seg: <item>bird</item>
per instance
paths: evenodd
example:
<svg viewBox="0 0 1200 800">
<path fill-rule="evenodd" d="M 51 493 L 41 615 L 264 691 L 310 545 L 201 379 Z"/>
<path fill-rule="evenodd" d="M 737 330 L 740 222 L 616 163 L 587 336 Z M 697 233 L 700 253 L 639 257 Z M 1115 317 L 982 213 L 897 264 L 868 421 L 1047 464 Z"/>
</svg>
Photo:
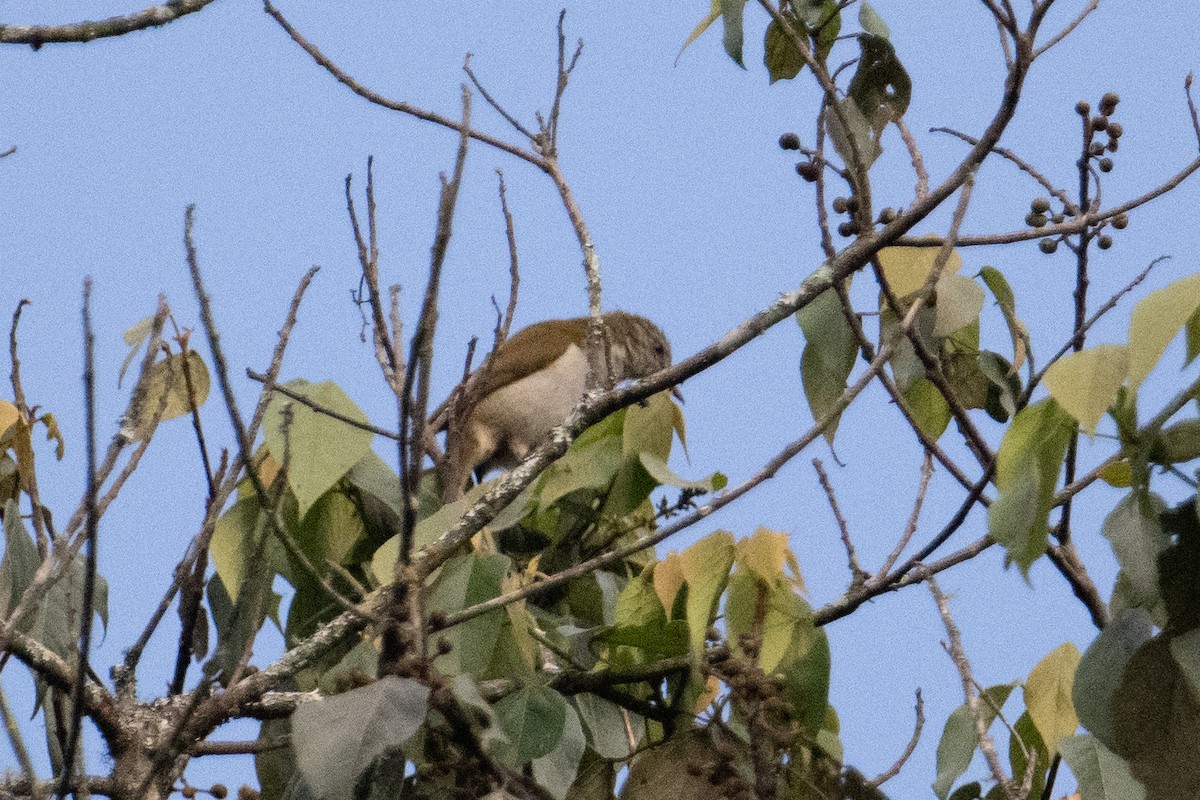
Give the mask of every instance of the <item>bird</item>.
<svg viewBox="0 0 1200 800">
<path fill-rule="evenodd" d="M 447 499 L 460 497 L 470 474 L 481 476 L 494 469 L 512 469 L 544 440 L 553 428 L 562 424 L 586 392 L 589 366 L 586 348 L 590 317 L 544 320 L 522 329 L 498 346 L 476 377 L 471 393 L 475 401 L 452 435 L 456 441 L 447 442 L 448 474 L 443 475 Z M 655 323 L 641 316 L 620 310 L 602 314 L 608 337 L 608 366 L 614 383 L 647 376 L 672 364 L 669 339 Z"/>
</svg>

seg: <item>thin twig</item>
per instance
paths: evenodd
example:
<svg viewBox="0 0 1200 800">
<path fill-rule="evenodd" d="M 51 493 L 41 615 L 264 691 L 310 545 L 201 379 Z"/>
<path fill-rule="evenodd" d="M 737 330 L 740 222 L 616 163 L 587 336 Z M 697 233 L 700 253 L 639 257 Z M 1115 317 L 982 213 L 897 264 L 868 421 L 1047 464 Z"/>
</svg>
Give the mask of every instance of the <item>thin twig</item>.
<svg viewBox="0 0 1200 800">
<path fill-rule="evenodd" d="M 852 576 L 852 585 L 862 584 L 869 576 L 859 563 L 855 549 L 851 539 L 846 521 L 840 510 L 833 487 L 820 459 L 814 457 L 812 464 L 818 475 L 820 484 L 825 493 L 839 530 L 842 542 L 847 554 L 849 568 Z"/>
<path fill-rule="evenodd" d="M 394 432 L 367 422 L 363 422 L 338 411 L 323 405 L 284 385 L 271 381 L 270 377 L 258 372 L 251 368 L 245 370 L 247 377 L 264 385 L 264 391 L 269 394 L 276 392 L 307 407 L 316 413 L 336 420 L 354 428 L 397 441 L 400 439 L 400 435 Z"/>
<path fill-rule="evenodd" d="M 871 781 L 872 785 L 878 787 L 897 775 L 916 749 L 925 721 L 923 706 L 923 700 L 921 691 L 918 687 L 916 691 L 915 714 L 915 723 L 913 733 L 903 752 L 893 765 Z"/>
<path fill-rule="evenodd" d="M 492 136 L 472 129 L 451 118 L 421 109 L 409 103 L 390 100 L 365 87 L 335 64 L 296 30 L 270 2 L 266 0 L 263 9 L 273 17 L 296 43 L 337 80 L 356 94 L 374 104 L 418 118 L 453 130 L 544 169 L 544 160 L 539 154 L 530 152 Z"/>
<path fill-rule="evenodd" d="M 931 454 L 926 451 L 921 470 L 921 478 L 910 515 L 903 532 L 892 552 L 886 558 L 879 570 L 879 574 L 887 574 L 908 544 L 916 530 L 919 518 L 933 473 L 933 463 Z"/>
<path fill-rule="evenodd" d="M 934 598 L 948 635 L 948 645 L 947 650 L 961 678 L 966 704 L 974 720 L 976 737 L 994 778 L 1001 787 L 1007 800 L 1019 800 L 1011 781 L 1004 771 L 988 728 L 975 686 L 970 663 L 964 652 L 959 632 L 950 612 L 947 598 L 941 591 L 933 577 L 927 575 L 924 580 Z"/>
<path fill-rule="evenodd" d="M 91 299 L 92 281 L 90 277 L 84 279 L 83 292 L 84 374 L 86 481 L 86 521 L 85 526 L 86 556 L 78 649 L 78 661 L 71 698 L 71 720 L 67 743 L 63 753 L 63 774 L 59 789 L 60 797 L 65 798 L 70 791 L 76 768 L 76 758 L 82 727 L 84 685 L 87 679 L 91 643 L 97 571 L 98 524 L 99 520 L 96 498 L 98 487 L 96 479 L 94 334 L 91 317 Z"/>
</svg>

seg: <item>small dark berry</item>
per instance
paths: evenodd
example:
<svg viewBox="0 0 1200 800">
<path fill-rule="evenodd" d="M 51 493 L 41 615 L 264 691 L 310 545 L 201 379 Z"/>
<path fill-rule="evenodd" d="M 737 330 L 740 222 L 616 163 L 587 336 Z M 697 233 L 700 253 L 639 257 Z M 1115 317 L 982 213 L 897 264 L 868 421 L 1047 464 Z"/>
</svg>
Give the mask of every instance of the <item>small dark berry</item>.
<svg viewBox="0 0 1200 800">
<path fill-rule="evenodd" d="M 858 231 L 858 226 L 852 222 L 843 222 L 838 227 L 838 233 L 844 237 L 849 237 L 855 235 Z"/>
<path fill-rule="evenodd" d="M 1112 237 L 1106 234 L 1102 234 L 1097 239 L 1098 247 L 1102 250 L 1108 250 L 1112 245 Z"/>
<path fill-rule="evenodd" d="M 1108 127 L 1108 118 L 1104 116 L 1094 116 L 1091 121 L 1091 125 L 1094 130 L 1103 131 Z"/>
<path fill-rule="evenodd" d="M 1123 230 L 1127 227 L 1129 220 L 1127 214 L 1122 213 L 1115 216 L 1112 220 L 1112 226 L 1118 230 Z"/>
<path fill-rule="evenodd" d="M 1033 227 L 1042 227 L 1046 225 L 1048 220 L 1045 214 L 1030 212 L 1025 218 L 1026 225 Z"/>
<path fill-rule="evenodd" d="M 814 182 L 818 179 L 819 169 L 816 164 L 810 161 L 802 161 L 797 164 L 795 169 L 798 175 L 807 182 Z"/>
<path fill-rule="evenodd" d="M 1113 113 L 1120 99 L 1118 94 L 1114 92 L 1108 92 L 1103 95 L 1100 101 L 1100 109 L 1102 114 L 1109 116 Z"/>
<path fill-rule="evenodd" d="M 1121 137 L 1123 133 L 1123 128 L 1119 123 L 1111 122 L 1108 126 L 1107 132 L 1112 139 L 1117 139 Z"/>
<path fill-rule="evenodd" d="M 1097 156 L 1101 155 L 1104 151 L 1104 145 L 1099 142 L 1092 142 L 1089 148 L 1089 154 L 1092 156 Z"/>
<path fill-rule="evenodd" d="M 881 210 L 878 220 L 881 224 L 887 225 L 894 221 L 898 215 L 895 209 L 888 207 Z"/>
<path fill-rule="evenodd" d="M 1040 197 L 1033 200 L 1030 205 L 1031 211 L 1040 214 L 1044 214 L 1049 211 L 1051 206 L 1049 200 L 1045 198 Z"/>
<path fill-rule="evenodd" d="M 224 800 L 228 794 L 228 788 L 223 784 L 214 784 L 209 791 L 212 796 L 218 800 Z"/>
<path fill-rule="evenodd" d="M 1076 112 L 1082 116 L 1086 116 L 1090 115 L 1091 108 L 1089 103 L 1083 99 L 1077 102 L 1075 108 Z"/>
<path fill-rule="evenodd" d="M 782 150 L 799 150 L 801 143 L 797 134 L 790 132 L 781 135 L 779 139 L 779 145 Z"/>
<path fill-rule="evenodd" d="M 849 203 L 846 197 L 836 197 L 833 201 L 832 205 L 833 209 L 836 213 L 843 214 L 849 210 Z"/>
<path fill-rule="evenodd" d="M 1057 250 L 1058 242 L 1052 238 L 1045 238 L 1039 241 L 1039 247 L 1042 252 L 1046 254 L 1052 254 Z"/>
</svg>

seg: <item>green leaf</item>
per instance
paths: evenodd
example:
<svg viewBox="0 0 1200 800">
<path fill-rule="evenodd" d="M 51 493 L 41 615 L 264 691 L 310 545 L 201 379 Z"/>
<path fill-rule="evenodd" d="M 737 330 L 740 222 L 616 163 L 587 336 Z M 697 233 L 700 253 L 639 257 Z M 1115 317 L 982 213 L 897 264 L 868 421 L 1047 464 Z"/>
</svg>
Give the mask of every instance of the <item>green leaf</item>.
<svg viewBox="0 0 1200 800">
<path fill-rule="evenodd" d="M 746 0 L 719 0 L 724 29 L 723 36 L 723 44 L 726 52 L 732 60 L 744 68 L 743 57 L 743 14 Z"/>
<path fill-rule="evenodd" d="M 805 65 L 802 54 L 793 37 L 788 34 L 776 19 L 772 19 L 766 30 L 764 46 L 764 63 L 768 70 L 770 83 L 780 80 L 794 79 Z M 803 22 L 790 13 L 784 13 L 796 35 L 808 38 L 808 31 Z"/>
<path fill-rule="evenodd" d="M 882 149 L 877 140 L 872 134 L 872 128 L 869 121 L 851 97 L 839 100 L 835 107 L 827 110 L 824 117 L 827 131 L 836 151 L 846 164 L 851 167 L 860 162 L 863 169 L 867 170 L 882 153 Z"/>
<path fill-rule="evenodd" d="M 978 320 L 983 307 L 984 297 L 983 289 L 974 280 L 955 273 L 941 275 L 936 288 L 936 318 L 934 330 L 935 336 L 946 337 L 955 332 Z"/>
<path fill-rule="evenodd" d="M 1030 798 L 1037 798 L 1041 797 L 1045 784 L 1046 773 L 1050 765 L 1050 760 L 1046 745 L 1028 712 L 1021 715 L 1013 726 L 1015 733 L 1010 735 L 1009 757 L 1013 780 L 1019 784 L 1022 782 L 1028 766 L 1027 752 L 1034 757 L 1033 779 L 1030 792 L 1026 796 Z"/>
<path fill-rule="evenodd" d="M 708 629 L 717 612 L 719 598 L 727 583 L 735 554 L 735 543 L 732 534 L 727 531 L 717 531 L 694 543 L 680 554 L 682 572 L 688 588 L 686 612 L 692 650 L 698 657 L 702 654 Z"/>
<path fill-rule="evenodd" d="M 269 403 L 263 424 L 266 445 L 277 462 L 288 466 L 287 480 L 299 504 L 299 517 L 303 517 L 317 500 L 368 453 L 374 434 L 313 410 L 307 406 L 278 394 Z M 342 389 L 332 382 L 313 384 L 301 379 L 284 384 L 288 388 L 320 406 L 365 424 L 368 418 Z M 290 409 L 291 423 L 286 422 L 286 409 Z"/>
<path fill-rule="evenodd" d="M 1150 450 L 1149 459 L 1152 463 L 1167 465 L 1183 463 L 1200 457 L 1200 419 L 1186 419 L 1168 426 L 1160 431 Z"/>
<path fill-rule="evenodd" d="M 937 797 L 943 800 L 947 797 L 954 783 L 969 767 L 979 740 L 975 718 L 965 703 L 955 710 L 947 719 L 937 751 L 937 777 L 932 787 Z M 995 718 L 998 709 L 1002 707 L 1016 684 L 1003 684 L 987 688 L 978 700 L 978 708 L 987 728 Z"/>
<path fill-rule="evenodd" d="M 561 694 L 547 687 L 534 685 L 525 687 L 507 696 L 495 704 L 495 711 L 501 728 L 510 741 L 501 750 L 505 761 L 511 766 L 518 768 L 532 760 L 541 758 L 552 752 L 563 738 L 569 706 Z"/>
<path fill-rule="evenodd" d="M 1129 335 L 1129 382 L 1132 389 L 1136 390 L 1161 357 L 1168 344 L 1200 309 L 1200 274 L 1195 274 L 1175 282 L 1169 286 L 1151 293 L 1136 304 L 1131 316 Z"/>
<path fill-rule="evenodd" d="M 902 395 L 919 429 L 932 440 L 936 441 L 945 431 L 951 418 L 951 414 L 948 404 L 938 388 L 926 378 L 919 378 L 904 389 Z"/>
<path fill-rule="evenodd" d="M 1023 574 L 1046 549 L 1048 538 L 1048 518 L 1059 473 L 1070 437 L 1075 428 L 1074 421 L 1050 398 L 1021 409 L 1005 434 L 996 457 L 996 484 L 999 496 L 989 509 L 989 533 L 1006 548 L 1008 558 L 1018 564 Z"/>
<path fill-rule="evenodd" d="M 1086 650 L 1077 668 L 1072 693 L 1074 707 L 1081 723 L 1102 742 L 1115 744 L 1112 732 L 1112 709 L 1113 695 L 1119 685 L 1129 661 L 1135 651 L 1151 636 L 1152 622 L 1149 614 L 1143 609 L 1124 609 L 1117 612 L 1111 621 Z"/>
<path fill-rule="evenodd" d="M 511 560 L 505 555 L 472 552 L 448 560 L 442 567 L 429 591 L 427 606 L 430 613 L 451 613 L 499 596 L 502 590 L 504 577 L 511 565 Z M 446 630 L 442 634 L 451 644 L 450 652 L 437 658 L 435 664 L 442 673 L 448 675 L 470 674 L 479 680 L 484 677 L 491 662 L 500 636 L 505 613 L 501 608 Z"/>
<path fill-rule="evenodd" d="M 1074 734 L 1079 724 L 1072 701 L 1072 689 L 1076 669 L 1082 657 L 1074 644 L 1067 642 L 1050 652 L 1032 670 L 1024 685 L 1024 696 L 1029 715 L 1048 750 L 1055 750 L 1060 740 Z"/>
<path fill-rule="evenodd" d="M 870 4 L 866 0 L 862 0 L 859 11 L 859 22 L 864 31 L 870 34 L 886 39 L 889 37 L 889 30 L 886 24 Z"/>
<path fill-rule="evenodd" d="M 329 800 L 352 800 L 357 779 L 374 759 L 389 750 L 400 747 L 419 730 L 428 712 L 429 687 L 410 679 L 386 676 L 370 684 L 320 701 L 301 703 L 292 716 L 292 739 L 299 771 L 314 796 Z"/>
<path fill-rule="evenodd" d="M 1126 762 L 1103 745 L 1095 737 L 1084 734 L 1064 739 L 1060 744 L 1060 752 L 1077 779 L 1081 800 L 1143 800 L 1146 790 L 1133 776 Z"/>
<path fill-rule="evenodd" d="M 1094 435 L 1097 425 L 1107 410 L 1117 399 L 1117 393 L 1124 382 L 1129 368 L 1128 348 L 1122 345 L 1100 345 L 1067 355 L 1051 365 L 1045 372 L 1044 381 L 1049 393 L 1065 411 L 1075 418 L 1089 435 Z"/>
<path fill-rule="evenodd" d="M 565 705 L 565 719 L 561 737 L 555 748 L 544 756 L 534 759 L 532 763 L 533 776 L 539 785 L 547 790 L 557 800 L 564 800 L 576 777 L 587 742 L 578 714 L 569 705 Z"/>
<path fill-rule="evenodd" d="M 1200 796 L 1200 762 L 1195 755 L 1200 752 L 1200 702 L 1170 650 L 1168 637 L 1160 636 L 1146 642 L 1134 653 L 1127 666 L 1122 680 L 1114 695 L 1112 712 L 1115 752 L 1127 760 L 1132 773 L 1145 787 L 1149 798 L 1192 798 Z"/>
<path fill-rule="evenodd" d="M 36 546 L 23 524 L 17 500 L 9 499 L 5 502 L 4 515 L 4 529 L 5 545 L 3 558 L 0 562 L 0 619 L 6 619 L 10 611 L 14 609 L 26 589 L 32 581 L 39 565 L 39 560 Z"/>
<path fill-rule="evenodd" d="M 1004 316 L 1012 340 L 1013 350 L 1012 372 L 1018 371 L 1026 359 L 1029 337 L 1028 330 L 1022 321 L 1016 316 L 1015 299 L 1012 290 L 1002 273 L 994 267 L 984 266 L 980 272 L 980 276 L 993 295 Z"/>
<path fill-rule="evenodd" d="M 823 292 L 807 305 L 796 312 L 796 319 L 804 335 L 806 343 L 801 360 L 801 375 L 806 398 L 815 420 L 821 420 L 836 403 L 844 391 L 858 351 L 858 343 L 844 315 L 840 299 L 835 291 L 830 289 Z M 825 439 L 832 445 L 838 422 L 836 418 L 824 431 Z"/>
<path fill-rule="evenodd" d="M 1125 496 L 1104 521 L 1102 531 L 1111 544 L 1122 571 L 1129 582 L 1130 598 L 1135 605 L 1151 610 L 1160 600 L 1158 588 L 1158 557 L 1170 543 L 1160 524 L 1159 517 L 1166 507 L 1159 496 L 1136 490 Z"/>
<path fill-rule="evenodd" d="M 573 699 L 581 719 L 587 732 L 590 746 L 602 759 L 623 760 L 631 755 L 631 744 L 625 728 L 625 716 L 622 709 L 612 702 L 586 692 L 575 695 Z M 629 727 L 636 733 L 640 733 L 645 727 L 636 723 L 640 717 L 631 714 L 633 721 Z"/>
</svg>

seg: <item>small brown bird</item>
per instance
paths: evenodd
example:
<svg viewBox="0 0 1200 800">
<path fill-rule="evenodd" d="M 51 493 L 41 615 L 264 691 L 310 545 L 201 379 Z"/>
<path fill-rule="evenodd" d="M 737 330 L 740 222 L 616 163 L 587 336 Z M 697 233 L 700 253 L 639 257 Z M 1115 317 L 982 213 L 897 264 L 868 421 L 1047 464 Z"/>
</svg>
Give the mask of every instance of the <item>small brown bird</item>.
<svg viewBox="0 0 1200 800">
<path fill-rule="evenodd" d="M 446 476 L 450 499 L 460 495 L 471 472 L 481 476 L 493 468 L 512 469 L 545 439 L 551 429 L 563 422 L 586 391 L 588 371 L 586 345 L 589 317 L 569 319 L 547 320 L 524 328 L 503 343 L 478 377 L 473 394 L 479 399 L 458 429 L 457 441 L 449 444 L 455 474 Z M 643 377 L 671 365 L 670 345 L 662 330 L 647 318 L 617 310 L 603 315 L 610 345 L 610 366 L 614 382 Z"/>
</svg>

